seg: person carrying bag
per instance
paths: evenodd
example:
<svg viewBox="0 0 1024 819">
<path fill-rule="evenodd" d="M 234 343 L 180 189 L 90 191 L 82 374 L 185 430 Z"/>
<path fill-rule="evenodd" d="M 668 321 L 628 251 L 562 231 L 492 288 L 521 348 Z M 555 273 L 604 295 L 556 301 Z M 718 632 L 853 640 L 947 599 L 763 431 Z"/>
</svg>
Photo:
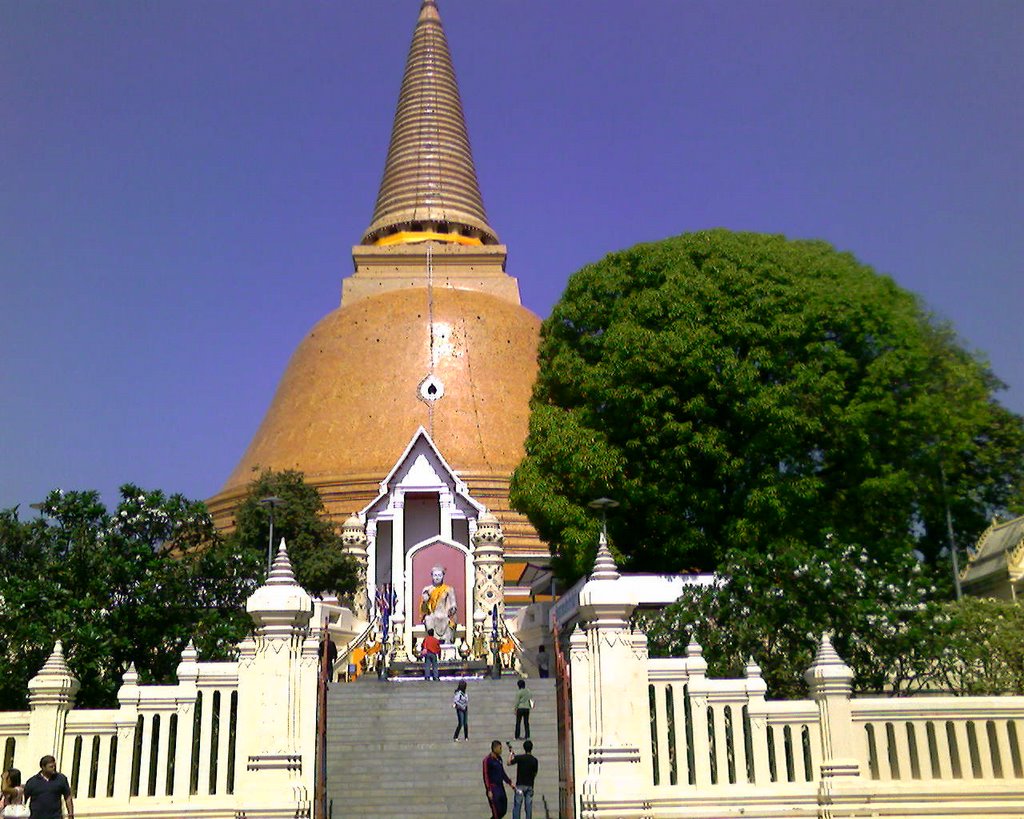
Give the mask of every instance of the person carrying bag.
<svg viewBox="0 0 1024 819">
<path fill-rule="evenodd" d="M 30 816 L 30 808 L 25 804 L 24 787 L 21 783 L 21 774 L 19 769 L 12 768 L 3 772 L 0 781 L 0 805 L 2 809 L 0 816 L 7 818 L 21 817 L 26 818 Z"/>
</svg>

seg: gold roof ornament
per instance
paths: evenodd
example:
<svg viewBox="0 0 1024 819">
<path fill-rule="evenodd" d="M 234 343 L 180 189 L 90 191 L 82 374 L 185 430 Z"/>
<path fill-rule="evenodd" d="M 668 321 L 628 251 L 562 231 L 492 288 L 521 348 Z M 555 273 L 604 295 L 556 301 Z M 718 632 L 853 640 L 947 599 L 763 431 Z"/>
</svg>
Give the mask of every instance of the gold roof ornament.
<svg viewBox="0 0 1024 819">
<path fill-rule="evenodd" d="M 469 245 L 498 244 L 498 237 L 488 223 L 479 186 L 449 48 L 435 0 L 423 0 L 413 36 L 398 101 L 384 173 L 370 226 L 361 241 L 365 245 L 403 244 L 431 240 Z"/>
</svg>

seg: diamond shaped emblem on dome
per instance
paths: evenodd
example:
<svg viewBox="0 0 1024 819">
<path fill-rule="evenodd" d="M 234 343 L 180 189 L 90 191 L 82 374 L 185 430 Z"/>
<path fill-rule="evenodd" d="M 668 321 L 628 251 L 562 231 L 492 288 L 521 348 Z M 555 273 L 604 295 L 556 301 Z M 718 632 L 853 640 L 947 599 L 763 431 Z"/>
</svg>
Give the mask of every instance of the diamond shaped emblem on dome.
<svg viewBox="0 0 1024 819">
<path fill-rule="evenodd" d="M 423 400 L 429 402 L 433 402 L 444 396 L 444 386 L 442 381 L 432 374 L 421 381 L 418 387 L 419 397 Z"/>
</svg>

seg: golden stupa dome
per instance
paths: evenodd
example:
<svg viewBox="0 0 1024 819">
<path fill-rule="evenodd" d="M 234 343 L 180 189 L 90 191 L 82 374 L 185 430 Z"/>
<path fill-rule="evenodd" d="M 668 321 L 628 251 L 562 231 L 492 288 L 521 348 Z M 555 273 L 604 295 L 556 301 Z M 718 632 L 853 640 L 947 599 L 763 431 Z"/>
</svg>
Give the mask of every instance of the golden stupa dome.
<svg viewBox="0 0 1024 819">
<path fill-rule="evenodd" d="M 225 483 L 224 491 L 244 487 L 260 468 L 299 469 L 315 484 L 362 475 L 379 481 L 388 473 L 419 427 L 425 427 L 452 467 L 461 472 L 509 475 L 521 459 L 528 421 L 528 402 L 535 375 L 540 320 L 526 309 L 482 292 L 440 288 L 426 288 L 395 290 L 336 309 L 316 324 L 294 353 L 263 422 L 237 467 Z"/>
<path fill-rule="evenodd" d="M 340 519 L 373 500 L 380 485 L 420 426 L 426 429 L 452 468 L 458 471 L 476 497 L 510 521 L 509 540 L 533 552 L 540 545 L 524 520 L 508 508 L 508 477 L 522 457 L 529 416 L 529 399 L 535 375 L 540 319 L 524 307 L 481 291 L 434 287 L 396 289 L 337 308 L 317 323 L 294 352 L 269 408 L 250 445 L 210 507 L 222 526 L 253 478 L 263 469 L 297 469 L 321 492 L 329 512 Z"/>
</svg>

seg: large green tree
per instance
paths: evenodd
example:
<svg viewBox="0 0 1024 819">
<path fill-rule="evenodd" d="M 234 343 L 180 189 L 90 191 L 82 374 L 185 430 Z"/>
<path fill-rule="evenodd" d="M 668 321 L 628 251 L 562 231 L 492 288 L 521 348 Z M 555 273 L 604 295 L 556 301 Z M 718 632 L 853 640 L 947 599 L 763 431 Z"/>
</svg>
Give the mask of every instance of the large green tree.
<svg viewBox="0 0 1024 819">
<path fill-rule="evenodd" d="M 227 538 L 230 549 L 242 553 L 267 555 L 271 515 L 273 510 L 274 538 L 273 550 L 275 554 L 281 538 L 285 540 L 297 582 L 312 594 L 335 593 L 343 596 L 353 593 L 357 582 L 356 565 L 353 559 L 344 553 L 338 530 L 324 517 L 324 506 L 318 491 L 304 481 L 302 473 L 293 470 L 279 471 L 265 470 L 250 484 L 247 495 L 235 512 L 235 531 Z M 278 499 L 272 506 L 261 501 L 268 498 Z"/>
<path fill-rule="evenodd" d="M 0 710 L 25 707 L 26 681 L 38 671 L 57 639 L 62 640 L 69 666 L 82 683 L 78 703 L 91 707 L 112 705 L 124 671 L 133 662 L 145 682 L 170 682 L 184 646 L 191 638 L 204 659 L 226 658 L 252 625 L 244 610 L 246 598 L 262 578 L 261 559 L 231 552 L 217 536 L 203 503 L 125 484 L 117 508 L 109 512 L 96 492 L 51 492 L 36 518 L 22 521 L 15 509 L 0 512 L 0 657 L 5 669 L 0 678 Z"/>
<path fill-rule="evenodd" d="M 626 569 L 656 571 L 715 568 L 731 547 L 765 553 L 820 544 L 829 532 L 842 542 L 862 544 L 878 558 L 918 549 L 933 561 L 947 542 L 945 516 L 947 502 L 961 548 L 971 542 L 994 513 L 1020 508 L 1024 475 L 1024 423 L 994 399 L 1002 385 L 981 357 L 963 348 L 950 327 L 930 316 L 916 296 L 826 243 L 716 230 L 683 236 L 614 253 L 576 273 L 543 328 L 525 459 L 513 475 L 512 498 L 552 547 L 556 570 L 568 581 L 590 569 L 598 524 L 586 502 L 609 494 L 622 504 L 607 524 Z"/>
</svg>

